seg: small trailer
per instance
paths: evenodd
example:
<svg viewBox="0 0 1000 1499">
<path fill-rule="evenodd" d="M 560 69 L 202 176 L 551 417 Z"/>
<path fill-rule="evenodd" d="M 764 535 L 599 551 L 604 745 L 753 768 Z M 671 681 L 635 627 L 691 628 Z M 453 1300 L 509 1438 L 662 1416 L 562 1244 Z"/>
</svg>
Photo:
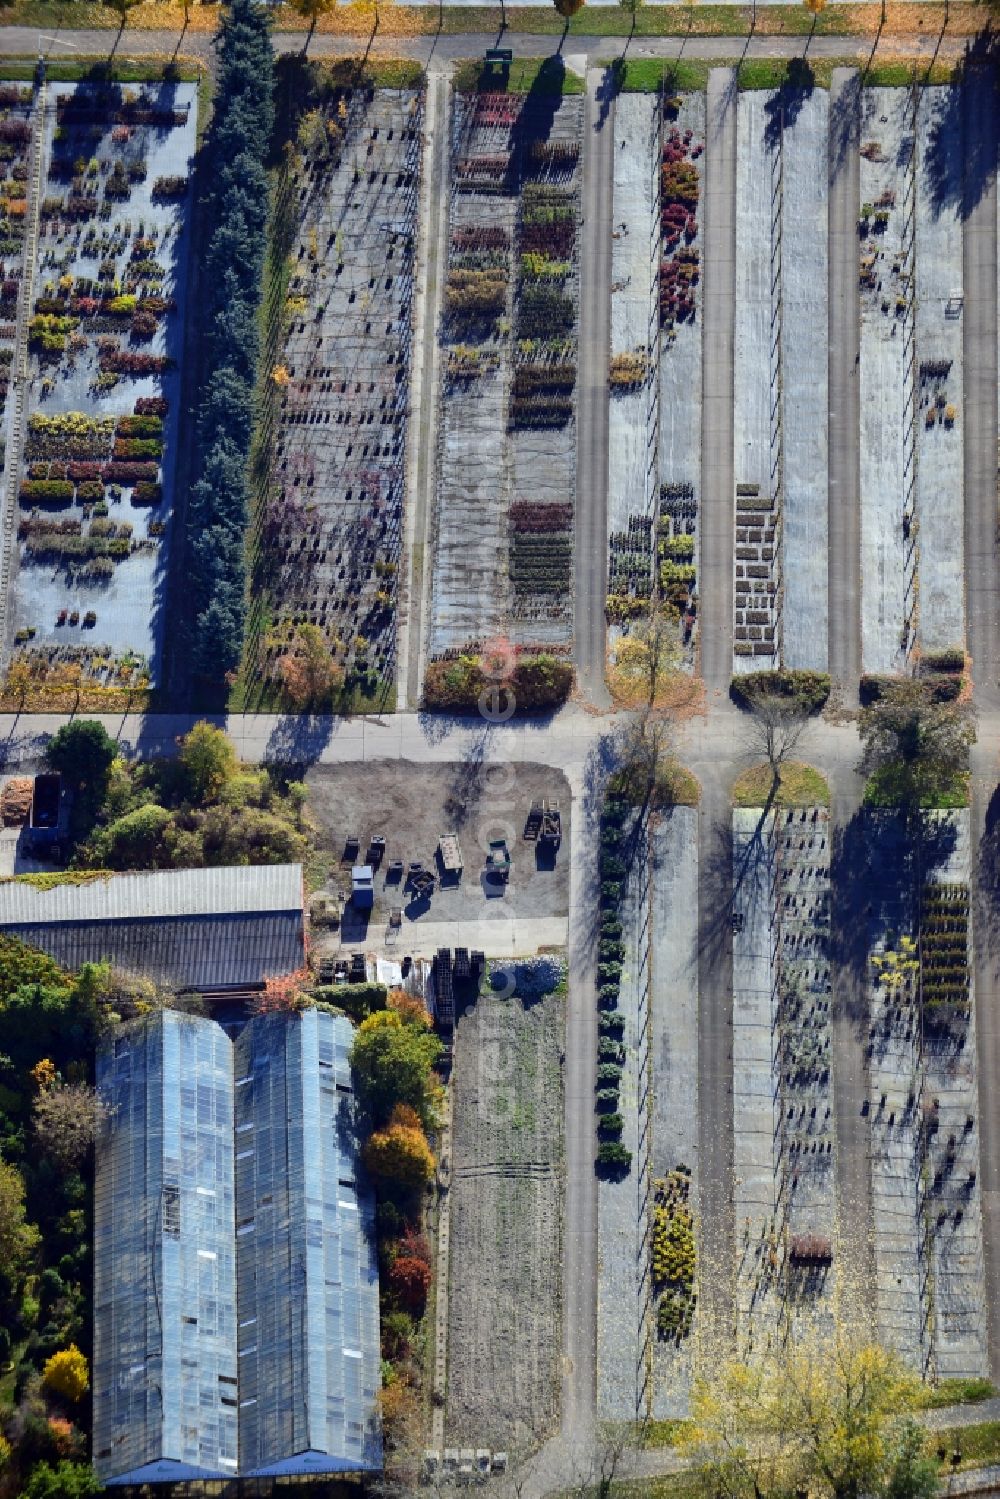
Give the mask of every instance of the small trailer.
<svg viewBox="0 0 1000 1499">
<path fill-rule="evenodd" d="M 442 873 L 442 878 L 457 883 L 461 878 L 463 870 L 463 860 L 458 835 L 452 832 L 440 835 L 437 851 Z"/>
<path fill-rule="evenodd" d="M 543 822 L 544 803 L 540 801 L 533 801 L 524 827 L 523 838 L 525 842 L 535 842 L 538 838 Z"/>
<path fill-rule="evenodd" d="M 370 864 L 352 866 L 352 904 L 359 909 L 371 909 L 374 902 L 374 872 Z"/>
<path fill-rule="evenodd" d="M 544 807 L 539 835 L 539 842 L 549 847 L 553 852 L 559 848 L 561 843 L 561 816 L 558 803 L 552 803 Z"/>
<path fill-rule="evenodd" d="M 509 878 L 511 863 L 510 852 L 504 839 L 490 840 L 486 864 L 486 871 L 487 875 L 496 879 L 502 883 L 506 884 Z"/>
</svg>

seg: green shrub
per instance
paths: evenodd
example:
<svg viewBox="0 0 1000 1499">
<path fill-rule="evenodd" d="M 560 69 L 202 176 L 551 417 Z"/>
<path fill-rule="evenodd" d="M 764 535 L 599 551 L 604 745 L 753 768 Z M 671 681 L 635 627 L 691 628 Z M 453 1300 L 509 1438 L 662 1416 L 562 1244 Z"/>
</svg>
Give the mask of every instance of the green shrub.
<svg viewBox="0 0 1000 1499">
<path fill-rule="evenodd" d="M 617 1110 L 619 1102 L 619 1088 L 604 1087 L 596 1091 L 595 1107 L 598 1112 L 611 1111 Z"/>
<path fill-rule="evenodd" d="M 952 647 L 936 652 L 925 653 L 921 658 L 921 671 L 936 672 L 954 672 L 963 673 L 965 666 L 965 651 L 959 647 Z"/>
<path fill-rule="evenodd" d="M 621 1135 L 624 1124 L 623 1116 L 619 1113 L 615 1112 L 601 1115 L 598 1120 L 598 1131 L 600 1136 L 617 1137 Z"/>
<path fill-rule="evenodd" d="M 608 1062 L 598 1063 L 596 1076 L 599 1084 L 619 1084 L 622 1072 L 621 1064 Z"/>
<path fill-rule="evenodd" d="M 613 1036 L 620 1039 L 624 1031 L 625 1021 L 623 1016 L 616 1014 L 600 1014 L 599 1019 L 599 1033 L 603 1036 Z"/>
<path fill-rule="evenodd" d="M 756 700 L 763 698 L 780 698 L 788 700 L 790 706 L 804 712 L 817 714 L 827 701 L 831 688 L 831 680 L 828 674 L 803 670 L 779 669 L 734 676 L 731 681 L 730 694 L 733 701 L 742 709 L 752 711 Z"/>
<path fill-rule="evenodd" d="M 603 986 L 607 984 L 619 984 L 622 970 L 621 962 L 612 962 L 610 963 L 599 963 L 597 973 L 599 985 Z"/>
<path fill-rule="evenodd" d="M 620 962 L 624 959 L 625 953 L 624 943 L 618 939 L 603 938 L 599 941 L 598 958 L 602 962 L 616 961 Z"/>
<path fill-rule="evenodd" d="M 597 1160 L 599 1166 L 613 1168 L 625 1172 L 631 1167 L 633 1153 L 618 1141 L 603 1141 L 598 1145 Z"/>
<path fill-rule="evenodd" d="M 600 987 L 598 993 L 598 1007 L 603 1011 L 612 1011 L 616 1009 L 620 991 L 620 984 L 605 984 Z"/>
<path fill-rule="evenodd" d="M 72 481 L 64 480 L 48 479 L 44 480 L 23 480 L 19 489 L 19 500 L 25 506 L 42 504 L 63 505 L 72 504 L 75 486 Z"/>
<path fill-rule="evenodd" d="M 317 1002 L 329 1004 L 341 1010 L 354 1020 L 361 1021 L 373 1012 L 384 1009 L 388 991 L 384 984 L 366 983 L 328 985 L 318 986 L 311 994 Z"/>
<path fill-rule="evenodd" d="M 619 1039 L 606 1035 L 600 1035 L 598 1043 L 598 1057 L 602 1062 L 609 1061 L 622 1064 L 624 1060 L 624 1048 L 622 1043 Z"/>
<path fill-rule="evenodd" d="M 520 656 L 508 678 L 494 680 L 484 673 L 479 655 L 464 655 L 451 660 L 430 662 L 425 675 L 423 700 L 426 708 L 436 711 L 464 712 L 479 709 L 482 698 L 491 711 L 504 712 L 512 701 L 515 714 L 537 712 L 560 706 L 567 700 L 573 684 L 573 670 L 571 662 L 545 654 Z"/>
</svg>

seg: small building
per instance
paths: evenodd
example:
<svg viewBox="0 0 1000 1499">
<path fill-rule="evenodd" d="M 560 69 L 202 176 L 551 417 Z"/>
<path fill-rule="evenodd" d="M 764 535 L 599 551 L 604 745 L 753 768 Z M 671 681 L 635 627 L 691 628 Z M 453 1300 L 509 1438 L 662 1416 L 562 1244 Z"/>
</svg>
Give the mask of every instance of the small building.
<svg viewBox="0 0 1000 1499">
<path fill-rule="evenodd" d="M 108 875 L 81 882 L 68 881 L 43 889 L 21 879 L 0 881 L 0 930 L 42 950 L 70 970 L 88 962 L 107 961 L 126 971 L 145 974 L 177 989 L 212 991 L 261 987 L 268 977 L 295 971 L 305 963 L 302 865 L 242 866 Z"/>
</svg>

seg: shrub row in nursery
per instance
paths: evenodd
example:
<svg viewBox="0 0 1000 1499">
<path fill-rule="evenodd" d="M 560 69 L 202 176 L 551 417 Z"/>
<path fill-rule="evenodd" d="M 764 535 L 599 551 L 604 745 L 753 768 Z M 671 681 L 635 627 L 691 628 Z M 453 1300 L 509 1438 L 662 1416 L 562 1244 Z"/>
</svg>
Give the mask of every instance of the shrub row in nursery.
<svg viewBox="0 0 1000 1499">
<path fill-rule="evenodd" d="M 266 161 L 273 127 L 273 59 L 267 14 L 251 0 L 233 0 L 224 12 L 219 35 L 216 107 L 208 144 L 210 199 L 206 221 L 213 225 L 203 262 L 203 382 L 197 418 L 202 462 L 188 502 L 189 582 L 193 623 L 191 653 L 196 673 L 217 683 L 239 664 L 245 628 L 245 583 L 244 540 L 249 512 L 247 473 L 252 431 L 253 399 L 259 352 L 257 310 L 265 256 L 269 195 Z"/>
<path fill-rule="evenodd" d="M 806 670 L 776 669 L 733 676 L 729 693 L 736 705 L 751 712 L 760 698 L 778 698 L 787 700 L 790 708 L 809 713 L 818 713 L 828 700 L 831 688 L 831 680 L 828 674 Z"/>
<path fill-rule="evenodd" d="M 960 696 L 964 683 L 964 676 L 960 673 L 953 673 L 943 669 L 933 670 L 923 679 L 923 687 L 930 702 L 940 703 L 954 701 Z M 862 706 L 869 706 L 884 699 L 902 679 L 891 675 L 866 674 L 861 677 L 859 685 L 859 698 Z"/>
<path fill-rule="evenodd" d="M 610 791 L 606 795 L 600 823 L 599 865 L 601 907 L 597 957 L 598 1001 L 598 1053 L 596 1106 L 599 1141 L 596 1158 L 597 1169 L 618 1176 L 626 1174 L 631 1167 L 632 1154 L 619 1140 L 624 1120 L 618 1108 L 622 1070 L 625 1062 L 624 1017 L 617 1014 L 625 947 L 619 909 L 627 866 L 623 846 L 628 810 L 623 800 Z"/>
<path fill-rule="evenodd" d="M 573 683 L 573 669 L 570 661 L 544 653 L 528 654 L 518 657 L 509 675 L 499 678 L 486 672 L 480 655 L 470 654 L 430 663 L 425 674 L 423 698 L 425 708 L 434 710 L 462 712 L 478 709 L 483 694 L 498 689 L 501 708 L 512 698 L 516 714 L 542 711 L 559 706 L 567 700 Z"/>
</svg>

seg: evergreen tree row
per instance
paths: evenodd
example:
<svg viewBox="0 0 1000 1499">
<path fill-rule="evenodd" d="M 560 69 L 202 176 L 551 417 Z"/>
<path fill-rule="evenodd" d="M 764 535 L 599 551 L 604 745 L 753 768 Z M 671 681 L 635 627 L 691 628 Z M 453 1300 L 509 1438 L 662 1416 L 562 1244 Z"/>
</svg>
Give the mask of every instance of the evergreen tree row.
<svg viewBox="0 0 1000 1499">
<path fill-rule="evenodd" d="M 193 663 L 196 674 L 218 681 L 240 661 L 245 621 L 244 541 L 248 517 L 247 467 L 251 440 L 258 345 L 257 310 L 265 255 L 269 192 L 266 163 L 273 124 L 273 58 L 267 13 L 255 0 L 231 0 L 220 30 L 216 106 L 208 144 L 208 199 L 206 220 L 211 226 L 202 266 L 203 382 L 198 418 L 202 468 L 190 494 L 188 514 Z"/>
</svg>

